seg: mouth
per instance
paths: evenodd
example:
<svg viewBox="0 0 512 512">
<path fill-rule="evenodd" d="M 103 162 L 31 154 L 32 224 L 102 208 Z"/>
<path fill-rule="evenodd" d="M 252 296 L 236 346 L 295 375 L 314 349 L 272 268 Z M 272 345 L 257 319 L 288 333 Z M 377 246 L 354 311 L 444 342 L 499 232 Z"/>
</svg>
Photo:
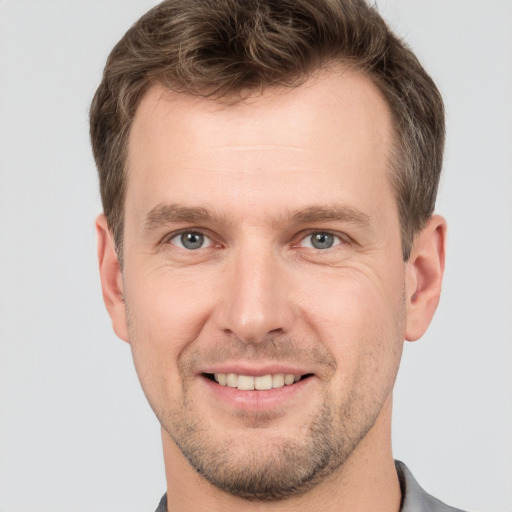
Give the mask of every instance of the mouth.
<svg viewBox="0 0 512 512">
<path fill-rule="evenodd" d="M 288 374 L 282 373 L 268 374 L 261 376 L 253 376 L 231 373 L 204 373 L 203 376 L 219 385 L 244 391 L 250 391 L 255 390 L 262 391 L 282 388 L 286 386 L 290 386 L 313 376 L 311 373 L 301 375 L 295 374 Z"/>
</svg>

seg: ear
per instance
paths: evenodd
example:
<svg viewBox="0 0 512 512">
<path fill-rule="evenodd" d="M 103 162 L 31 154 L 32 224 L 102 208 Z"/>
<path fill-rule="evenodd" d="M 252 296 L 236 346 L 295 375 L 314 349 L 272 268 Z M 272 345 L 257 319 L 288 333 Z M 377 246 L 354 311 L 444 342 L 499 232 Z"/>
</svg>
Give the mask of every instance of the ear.
<svg viewBox="0 0 512 512">
<path fill-rule="evenodd" d="M 125 306 L 122 273 L 115 248 L 105 215 L 102 214 L 97 217 L 95 225 L 97 236 L 97 249 L 100 275 L 103 297 L 107 310 L 111 318 L 114 331 L 119 338 L 125 341 L 129 341 L 126 316 L 126 310 Z"/>
<path fill-rule="evenodd" d="M 446 222 L 441 216 L 435 215 L 430 218 L 427 224 L 414 240 L 410 258 L 407 263 L 406 274 L 406 305 L 407 317 L 405 338 L 409 341 L 414 341 L 418 339 L 424 334 L 430 323 L 437 308 L 439 302 L 445 263 Z"/>
</svg>

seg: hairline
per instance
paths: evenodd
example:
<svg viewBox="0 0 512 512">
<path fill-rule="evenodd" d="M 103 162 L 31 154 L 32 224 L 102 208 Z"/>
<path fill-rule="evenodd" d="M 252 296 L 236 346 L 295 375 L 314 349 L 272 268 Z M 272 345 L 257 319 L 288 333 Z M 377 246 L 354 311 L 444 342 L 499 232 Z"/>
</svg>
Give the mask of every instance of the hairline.
<svg viewBox="0 0 512 512">
<path fill-rule="evenodd" d="M 399 124 L 391 102 L 386 96 L 383 85 L 380 81 L 378 76 L 350 61 L 339 58 L 332 58 L 317 65 L 310 72 L 284 83 L 262 84 L 258 87 L 237 88 L 231 91 L 219 92 L 213 90 L 209 92 L 203 92 L 174 87 L 169 83 L 165 83 L 165 74 L 151 78 L 147 77 L 135 104 L 132 115 L 119 139 L 123 147 L 119 164 L 123 174 L 121 194 L 119 203 L 120 207 L 116 213 L 117 224 L 112 231 L 116 252 L 122 269 L 123 266 L 124 230 L 126 191 L 129 178 L 129 144 L 134 120 L 141 103 L 150 90 L 155 87 L 160 87 L 181 95 L 206 99 L 223 106 L 228 107 L 238 104 L 256 95 L 260 95 L 269 90 L 280 90 L 285 94 L 287 89 L 296 88 L 301 86 L 315 78 L 323 71 L 332 71 L 333 67 L 341 67 L 362 75 L 376 87 L 380 96 L 390 113 L 391 138 L 389 146 L 386 150 L 387 158 L 385 170 L 392 191 L 397 212 L 401 236 L 402 251 L 404 261 L 408 260 L 412 244 L 414 233 L 408 233 L 405 221 L 402 217 L 400 205 L 401 197 L 398 187 L 398 183 L 403 177 L 407 163 L 406 148 L 402 146 L 405 139 L 399 128 Z"/>
</svg>

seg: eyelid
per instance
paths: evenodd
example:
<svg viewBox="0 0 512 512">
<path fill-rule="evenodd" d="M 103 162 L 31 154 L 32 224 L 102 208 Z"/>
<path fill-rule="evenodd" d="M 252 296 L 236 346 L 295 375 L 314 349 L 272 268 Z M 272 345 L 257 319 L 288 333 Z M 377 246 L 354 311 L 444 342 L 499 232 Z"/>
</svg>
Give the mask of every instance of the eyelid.
<svg viewBox="0 0 512 512">
<path fill-rule="evenodd" d="M 219 244 L 215 244 L 212 236 L 208 234 L 206 230 L 199 228 L 185 228 L 168 234 L 162 239 L 161 244 L 164 245 L 169 244 L 173 246 L 184 250 L 189 251 L 191 250 L 182 246 L 181 242 L 176 244 L 173 240 L 178 239 L 182 235 L 186 233 L 193 233 L 203 235 L 205 243 L 200 249 L 205 249 Z"/>
<path fill-rule="evenodd" d="M 342 233 L 338 232 L 334 230 L 324 229 L 310 229 L 306 231 L 299 234 L 297 238 L 297 242 L 293 243 L 293 247 L 300 247 L 310 249 L 317 251 L 322 252 L 329 250 L 349 242 L 349 237 Z M 319 233 L 332 235 L 335 239 L 334 244 L 330 247 L 326 249 L 318 249 L 312 246 L 305 246 L 301 244 L 311 236 L 315 234 L 321 234 Z"/>
<path fill-rule="evenodd" d="M 209 248 L 213 246 L 218 247 L 222 247 L 222 242 L 216 242 L 209 230 L 202 228 L 184 228 L 168 234 L 162 238 L 160 245 L 170 244 L 181 249 L 188 250 L 180 244 L 173 243 L 172 240 L 180 236 L 185 233 L 194 233 L 201 234 L 208 243 L 202 247 L 202 249 Z M 314 234 L 321 233 L 330 234 L 337 240 L 330 249 L 350 242 L 350 237 L 343 233 L 334 230 L 324 229 L 308 229 L 298 234 L 295 238 L 296 241 L 292 243 L 292 247 L 305 247 L 300 244 L 310 236 Z M 312 247 L 307 247 L 319 251 L 323 250 Z M 322 251 L 328 250 L 327 248 Z"/>
</svg>

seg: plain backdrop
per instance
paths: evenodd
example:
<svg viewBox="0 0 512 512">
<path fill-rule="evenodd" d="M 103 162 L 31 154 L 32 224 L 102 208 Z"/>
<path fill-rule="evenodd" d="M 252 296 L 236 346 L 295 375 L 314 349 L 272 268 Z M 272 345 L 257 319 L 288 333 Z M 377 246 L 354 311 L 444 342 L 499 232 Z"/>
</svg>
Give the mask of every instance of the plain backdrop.
<svg viewBox="0 0 512 512">
<path fill-rule="evenodd" d="M 94 166 L 88 140 L 88 107 L 109 51 L 132 22 L 156 2 L 148 0 L 0 0 L 0 512 L 152 512 L 165 488 L 158 424 L 146 402 L 135 376 L 128 345 L 115 338 L 102 302 L 95 253 L 94 217 L 101 210 Z M 440 87 L 446 101 L 448 138 L 444 171 L 437 211 L 445 215 L 449 224 L 448 260 L 442 302 L 427 336 L 413 344 L 407 344 L 395 394 L 394 456 L 405 461 L 425 489 L 448 503 L 476 512 L 512 512 L 512 0 L 379 0 L 378 6 L 391 25 L 408 41 Z"/>
</svg>

